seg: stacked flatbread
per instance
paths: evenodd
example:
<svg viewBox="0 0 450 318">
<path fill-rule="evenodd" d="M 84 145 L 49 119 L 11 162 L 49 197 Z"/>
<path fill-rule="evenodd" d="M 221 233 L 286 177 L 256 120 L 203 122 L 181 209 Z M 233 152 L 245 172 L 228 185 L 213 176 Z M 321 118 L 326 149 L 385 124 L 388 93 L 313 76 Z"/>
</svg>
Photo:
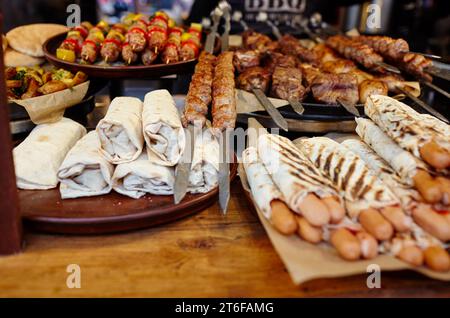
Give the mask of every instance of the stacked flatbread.
<svg viewBox="0 0 450 318">
<path fill-rule="evenodd" d="M 39 125 L 35 127 L 27 138 L 13 150 L 16 176 L 18 188 L 42 190 L 55 188 L 58 183 L 57 172 L 66 155 L 80 138 L 86 134 L 86 129 L 82 126 L 72 120 L 63 117 L 61 120 L 55 123 Z"/>
<path fill-rule="evenodd" d="M 42 64 L 45 61 L 42 47 L 45 41 L 57 34 L 67 32 L 68 28 L 66 26 L 57 24 L 31 24 L 17 27 L 7 33 L 5 39 L 8 41 L 3 41 L 4 58 L 5 66 L 10 67 L 25 66 L 29 66 L 29 67 Z"/>
<path fill-rule="evenodd" d="M 185 135 L 175 103 L 170 93 L 166 90 L 156 90 L 145 94 L 142 117 L 143 125 L 143 131 L 149 157 L 154 157 L 155 163 L 167 166 L 175 166 L 179 161 L 183 153 L 185 146 Z"/>
<path fill-rule="evenodd" d="M 144 105 L 137 97 L 117 97 L 111 103 L 106 115 L 98 124 L 95 130 L 86 135 L 86 129 L 72 120 L 65 118 L 55 123 L 38 125 L 26 139 L 14 151 L 15 163 L 18 187 L 22 189 L 54 189 L 60 181 L 60 192 L 63 199 L 102 195 L 114 190 L 124 195 L 138 199 L 147 193 L 155 195 L 172 195 L 173 191 L 176 165 L 183 153 L 185 146 L 185 136 L 175 104 L 167 90 L 157 90 L 146 94 Z M 195 143 L 192 168 L 188 190 L 192 193 L 205 193 L 216 187 L 218 182 L 219 146 L 218 141 L 209 130 L 201 131 Z"/>
</svg>

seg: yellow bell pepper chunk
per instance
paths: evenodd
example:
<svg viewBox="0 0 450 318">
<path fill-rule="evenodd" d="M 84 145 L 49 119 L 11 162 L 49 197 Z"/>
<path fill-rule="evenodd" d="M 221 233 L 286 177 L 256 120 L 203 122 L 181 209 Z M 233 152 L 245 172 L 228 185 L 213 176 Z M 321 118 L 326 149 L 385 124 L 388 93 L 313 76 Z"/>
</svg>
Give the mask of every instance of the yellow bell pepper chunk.
<svg viewBox="0 0 450 318">
<path fill-rule="evenodd" d="M 190 28 L 191 28 L 199 32 L 203 31 L 202 30 L 202 25 L 199 23 L 191 23 Z"/>
<path fill-rule="evenodd" d="M 68 62 L 75 62 L 76 56 L 75 57 L 75 52 L 70 50 L 58 48 L 56 54 L 57 58 Z"/>
</svg>

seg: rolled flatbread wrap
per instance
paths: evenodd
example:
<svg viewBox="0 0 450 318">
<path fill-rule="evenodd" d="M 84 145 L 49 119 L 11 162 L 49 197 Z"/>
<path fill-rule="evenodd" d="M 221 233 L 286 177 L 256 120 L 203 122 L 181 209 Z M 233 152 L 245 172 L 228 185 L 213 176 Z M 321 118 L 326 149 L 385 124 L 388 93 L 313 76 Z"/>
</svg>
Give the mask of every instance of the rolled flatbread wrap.
<svg viewBox="0 0 450 318">
<path fill-rule="evenodd" d="M 277 135 L 266 134 L 259 137 L 258 142 L 258 155 L 268 172 L 271 176 L 273 181 L 283 195 L 286 203 L 292 211 L 301 214 L 299 206 L 304 198 L 310 193 L 316 194 L 320 198 L 331 196 L 339 197 L 338 193 L 335 188 L 328 179 L 323 176 L 320 172 L 307 158 L 304 154 L 300 152 L 290 140 L 284 137 Z"/>
<path fill-rule="evenodd" d="M 147 153 L 145 152 L 140 155 L 138 159 L 134 161 L 120 164 L 116 167 L 113 177 L 113 189 L 117 192 L 124 195 L 137 199 L 148 193 L 156 195 L 169 195 L 173 194 L 174 178 L 174 169 L 171 167 L 157 165 L 149 159 Z"/>
<path fill-rule="evenodd" d="M 418 158 L 421 158 L 419 150 L 425 144 L 433 140 L 448 151 L 450 151 L 450 126 L 430 115 L 424 114 L 420 114 L 407 105 L 399 101 L 388 96 L 378 95 L 371 95 L 367 100 L 365 104 L 365 113 L 391 138 L 400 146 L 411 153 Z"/>
<path fill-rule="evenodd" d="M 207 129 L 197 134 L 195 140 L 194 151 L 192 159 L 191 170 L 189 177 L 189 182 L 188 191 L 192 193 L 205 193 L 210 191 L 218 185 L 219 155 L 219 143 L 216 137 L 212 134 L 211 130 Z"/>
<path fill-rule="evenodd" d="M 118 164 L 132 161 L 138 158 L 142 151 L 144 143 L 144 139 L 142 131 L 142 103 L 138 98 L 130 97 L 115 97 L 111 103 L 107 113 L 103 119 L 98 124 L 96 129 L 100 140 L 101 146 L 100 151 L 108 161 L 114 164 Z"/>
<path fill-rule="evenodd" d="M 60 182 L 60 191 L 62 199 L 102 195 L 110 192 L 112 188 L 112 175 L 115 167 L 105 159 L 99 152 L 100 144 L 96 131 L 91 131 L 76 143 L 74 147 L 69 151 L 58 171 L 58 179 Z"/>
<path fill-rule="evenodd" d="M 166 90 L 157 90 L 147 93 L 144 100 L 142 116 L 143 126 L 143 132 L 149 156 L 154 156 L 155 163 L 167 166 L 173 166 L 177 164 L 183 153 L 185 146 L 185 135 L 175 103 L 170 93 Z"/>
<path fill-rule="evenodd" d="M 409 152 L 403 149 L 397 144 L 376 125 L 370 120 L 362 118 L 356 118 L 357 125 L 356 132 L 363 141 L 368 145 L 397 172 L 397 174 L 401 177 L 402 181 L 410 186 L 414 185 L 413 177 L 415 176 L 419 169 L 424 170 L 428 170 L 428 166 Z"/>
<path fill-rule="evenodd" d="M 388 163 L 377 154 L 366 144 L 360 140 L 352 139 L 348 139 L 341 143 L 345 147 L 360 157 L 366 164 L 372 172 L 382 180 L 399 199 L 404 210 L 409 213 L 415 206 L 416 208 L 418 202 L 424 201 L 418 191 L 403 181 L 401 177 L 390 167 Z"/>
<path fill-rule="evenodd" d="M 346 207 L 350 217 L 356 219 L 361 211 L 370 208 L 376 209 L 401 204 L 394 194 L 378 177 L 373 174 L 361 158 L 343 146 L 329 138 L 323 137 L 315 137 L 301 140 L 298 144 L 300 148 L 321 172 L 327 175 L 334 184 L 341 192 L 345 199 Z"/>
<path fill-rule="evenodd" d="M 42 124 L 35 127 L 30 134 L 21 144 L 14 148 L 13 152 L 15 168 L 17 187 L 23 189 L 43 190 L 54 188 L 58 185 L 57 173 L 60 166 L 66 155 L 79 139 L 86 134 L 86 130 L 83 126 L 72 120 L 67 118 L 62 118 L 60 121 L 48 124 Z"/>
<path fill-rule="evenodd" d="M 243 164 L 253 197 L 258 207 L 267 219 L 271 220 L 271 202 L 276 199 L 282 199 L 282 194 L 275 184 L 258 156 L 257 149 L 254 147 L 250 147 L 245 149 L 242 155 Z"/>
</svg>

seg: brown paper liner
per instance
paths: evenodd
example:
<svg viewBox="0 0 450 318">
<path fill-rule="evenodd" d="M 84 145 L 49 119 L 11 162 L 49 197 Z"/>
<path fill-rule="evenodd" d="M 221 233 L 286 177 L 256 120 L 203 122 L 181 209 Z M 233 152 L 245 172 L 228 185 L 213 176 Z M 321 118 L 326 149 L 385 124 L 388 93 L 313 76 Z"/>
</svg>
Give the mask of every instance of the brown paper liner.
<svg viewBox="0 0 450 318">
<path fill-rule="evenodd" d="M 25 108 L 33 123 L 38 124 L 50 123 L 58 121 L 63 117 L 65 109 L 75 105 L 81 102 L 85 96 L 89 87 L 90 82 L 87 81 L 76 86 L 50 94 L 22 100 L 13 100 L 13 102 Z"/>
<path fill-rule="evenodd" d="M 370 275 L 371 272 L 367 272 L 368 265 L 377 264 L 381 271 L 381 281 L 383 278 L 383 271 L 412 270 L 434 279 L 446 281 L 450 281 L 450 272 L 444 273 L 436 272 L 423 267 L 413 267 L 408 264 L 401 261 L 391 255 L 384 254 L 370 260 L 346 261 L 340 257 L 332 246 L 327 243 L 322 243 L 315 245 L 301 240 L 297 235 L 287 236 L 281 234 L 275 230 L 256 205 L 251 193 L 243 165 L 239 164 L 238 171 L 243 187 L 247 192 L 247 196 L 252 202 L 259 218 L 271 242 L 281 259 L 295 284 L 300 284 L 313 279 L 324 278 L 343 277 L 358 274 Z M 252 119 L 249 123 L 249 127 L 256 128 L 260 128 L 259 123 Z M 335 138 L 339 138 L 341 142 L 346 136 L 336 134 Z"/>
</svg>

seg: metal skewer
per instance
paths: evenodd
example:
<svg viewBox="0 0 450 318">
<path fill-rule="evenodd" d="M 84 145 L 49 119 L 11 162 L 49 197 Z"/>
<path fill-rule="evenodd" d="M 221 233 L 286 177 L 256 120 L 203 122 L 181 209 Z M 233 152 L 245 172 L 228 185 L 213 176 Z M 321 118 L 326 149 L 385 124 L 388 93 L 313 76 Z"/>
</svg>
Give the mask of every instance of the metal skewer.
<svg viewBox="0 0 450 318">
<path fill-rule="evenodd" d="M 426 68 L 425 71 L 431 75 L 450 81 L 450 65 L 441 62 L 433 61 L 432 65 Z"/>
<path fill-rule="evenodd" d="M 337 99 L 337 102 L 342 106 L 350 113 L 358 117 L 360 116 L 360 114 L 355 105 L 348 103 L 347 102 L 340 99 Z"/>
<path fill-rule="evenodd" d="M 450 99 L 450 94 L 441 88 L 437 86 L 430 82 L 426 81 L 421 81 L 421 83 L 436 91 L 441 94 Z"/>
<path fill-rule="evenodd" d="M 424 53 L 420 52 L 410 51 L 406 51 L 408 52 L 400 52 L 405 54 L 409 53 L 414 54 L 421 55 L 428 58 L 435 59 L 442 59 L 442 57 L 437 55 Z"/>
<path fill-rule="evenodd" d="M 401 86 L 397 85 L 397 89 L 407 96 L 415 103 L 426 110 L 431 114 L 433 115 L 444 122 L 448 124 L 450 123 L 448 119 L 444 116 L 438 112 L 429 105 L 418 98 L 402 87 Z"/>
<path fill-rule="evenodd" d="M 288 124 L 281 114 L 270 101 L 267 97 L 263 92 L 262 90 L 253 88 L 252 91 L 260 103 L 265 109 L 277 126 L 284 130 L 284 131 L 288 131 Z"/>
<path fill-rule="evenodd" d="M 221 159 L 220 157 L 219 168 L 218 180 L 219 186 L 219 205 L 221 210 L 223 214 L 226 214 L 230 198 L 230 155 L 230 145 L 229 143 L 230 139 L 231 129 L 226 129 L 222 132 Z M 219 7 L 225 20 L 224 31 L 221 37 L 221 51 L 224 52 L 228 50 L 229 46 L 229 34 L 231 26 L 230 24 L 231 16 L 231 7 L 227 1 L 223 0 L 219 2 Z"/>
</svg>

